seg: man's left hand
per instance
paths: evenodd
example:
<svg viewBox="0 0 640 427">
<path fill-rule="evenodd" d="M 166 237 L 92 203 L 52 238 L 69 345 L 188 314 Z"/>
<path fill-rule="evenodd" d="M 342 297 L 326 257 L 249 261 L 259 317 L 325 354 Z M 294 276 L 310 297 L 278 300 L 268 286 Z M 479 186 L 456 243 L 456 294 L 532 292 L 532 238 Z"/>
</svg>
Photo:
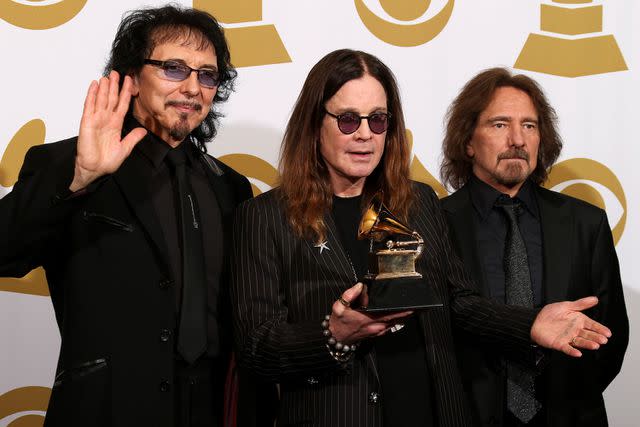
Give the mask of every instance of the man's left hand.
<svg viewBox="0 0 640 427">
<path fill-rule="evenodd" d="M 543 307 L 537 316 L 531 329 L 531 339 L 540 346 L 564 352 L 568 356 L 579 357 L 583 354 L 579 349 L 597 350 L 602 345 L 606 344 L 611 336 L 611 331 L 605 326 L 589 318 L 581 312 L 598 304 L 597 297 L 592 296 L 573 301 L 568 301 L 549 304 Z"/>
</svg>

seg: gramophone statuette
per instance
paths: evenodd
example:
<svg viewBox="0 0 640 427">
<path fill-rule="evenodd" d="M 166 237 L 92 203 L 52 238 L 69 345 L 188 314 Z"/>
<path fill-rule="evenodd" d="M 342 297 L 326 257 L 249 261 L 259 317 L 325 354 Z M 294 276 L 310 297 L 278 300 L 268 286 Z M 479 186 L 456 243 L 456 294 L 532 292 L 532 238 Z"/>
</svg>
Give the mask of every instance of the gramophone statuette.
<svg viewBox="0 0 640 427">
<path fill-rule="evenodd" d="M 366 306 L 361 309 L 368 311 L 387 311 L 422 308 L 442 305 L 431 286 L 425 282 L 422 275 L 416 271 L 416 261 L 422 253 L 424 248 L 424 240 L 417 231 L 412 230 L 393 215 L 383 203 L 379 192 L 374 197 L 361 220 L 358 232 L 358 239 L 367 239 L 371 240 L 370 251 L 370 264 L 369 271 L 365 276 L 363 281 L 366 287 Z"/>
</svg>

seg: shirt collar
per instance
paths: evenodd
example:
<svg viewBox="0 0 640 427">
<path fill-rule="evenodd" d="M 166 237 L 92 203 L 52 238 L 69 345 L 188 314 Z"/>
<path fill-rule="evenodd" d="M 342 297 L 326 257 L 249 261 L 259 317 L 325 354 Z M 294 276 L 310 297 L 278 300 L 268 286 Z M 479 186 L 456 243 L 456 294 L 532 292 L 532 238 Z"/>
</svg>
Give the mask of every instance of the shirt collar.
<svg viewBox="0 0 640 427">
<path fill-rule="evenodd" d="M 488 184 L 478 178 L 474 175 L 469 179 L 471 200 L 474 207 L 483 221 L 491 211 L 497 199 L 503 194 Z M 527 179 L 523 184 L 516 196 L 522 203 L 526 210 L 530 212 L 535 218 L 538 218 L 538 209 L 533 190 L 533 184 Z"/>
<path fill-rule="evenodd" d="M 157 169 L 163 162 L 165 157 L 172 147 L 159 137 L 148 130 L 147 134 L 136 146 L 140 151 L 152 164 Z M 198 153 L 196 152 L 197 148 L 192 142 L 189 136 L 177 147 L 185 149 L 188 163 L 192 165 L 197 164 Z M 136 127 L 143 127 L 132 115 L 128 115 L 125 119 L 123 130 L 123 135 L 129 132 Z"/>
</svg>

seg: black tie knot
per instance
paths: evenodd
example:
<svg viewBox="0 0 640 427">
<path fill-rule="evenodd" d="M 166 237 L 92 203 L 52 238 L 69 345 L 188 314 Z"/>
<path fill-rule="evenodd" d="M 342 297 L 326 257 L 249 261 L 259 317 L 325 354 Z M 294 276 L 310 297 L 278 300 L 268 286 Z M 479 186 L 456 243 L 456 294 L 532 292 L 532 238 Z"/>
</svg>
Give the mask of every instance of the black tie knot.
<svg viewBox="0 0 640 427">
<path fill-rule="evenodd" d="M 522 206 L 522 201 L 517 198 L 512 198 L 505 194 L 503 194 L 496 199 L 495 206 L 503 210 L 510 219 L 514 219 L 518 217 L 521 212 Z"/>
<path fill-rule="evenodd" d="M 166 157 L 167 162 L 174 168 L 178 168 L 179 166 L 183 166 L 187 160 L 186 154 L 184 148 L 180 147 L 173 148 L 168 151 Z"/>
</svg>

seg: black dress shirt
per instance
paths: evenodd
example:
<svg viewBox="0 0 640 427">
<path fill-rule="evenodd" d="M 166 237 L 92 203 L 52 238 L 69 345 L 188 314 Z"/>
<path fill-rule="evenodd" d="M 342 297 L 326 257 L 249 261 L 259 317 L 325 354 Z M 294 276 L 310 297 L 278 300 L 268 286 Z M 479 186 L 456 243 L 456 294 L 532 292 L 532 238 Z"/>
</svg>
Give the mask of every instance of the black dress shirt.
<svg viewBox="0 0 640 427">
<path fill-rule="evenodd" d="M 425 344 L 423 333 L 416 316 L 402 320 L 404 327 L 395 333 L 389 332 L 380 337 L 373 339 L 373 348 L 376 353 L 377 370 L 382 390 L 382 402 L 384 425 L 390 427 L 429 426 L 434 425 L 431 392 L 431 382 L 427 366 Z M 368 261 L 369 241 L 356 239 L 362 211 L 362 197 L 341 198 L 334 196 L 332 213 L 343 246 L 359 279 L 367 272 Z"/>
<path fill-rule="evenodd" d="M 495 205 L 497 200 L 503 194 L 474 176 L 470 179 L 470 190 L 471 200 L 474 207 L 474 225 L 484 278 L 488 288 L 487 293 L 493 300 L 505 303 L 505 278 L 503 258 L 508 224 L 506 216 Z M 542 262 L 542 243 L 541 226 L 538 207 L 529 181 L 525 181 L 521 188 L 516 196 L 522 203 L 522 208 L 518 217 L 519 227 L 527 252 L 534 302 L 535 307 L 540 307 L 544 302 L 542 282 L 543 267 Z"/>
<path fill-rule="evenodd" d="M 208 343 L 207 356 L 212 357 L 219 355 L 218 305 L 219 281 L 223 264 L 223 234 L 221 212 L 207 177 L 206 172 L 197 152 L 198 149 L 188 138 L 177 147 L 186 151 L 187 159 L 187 172 L 198 204 L 203 235 L 203 243 L 208 305 Z M 176 326 L 178 321 L 182 289 L 182 260 L 177 218 L 176 191 L 171 171 L 164 158 L 171 148 L 168 144 L 150 132 L 137 146 L 149 161 L 152 177 L 152 186 L 150 193 L 165 240 L 175 283 L 176 301 Z M 135 120 L 129 118 L 127 125 L 131 128 L 139 126 Z"/>
</svg>

